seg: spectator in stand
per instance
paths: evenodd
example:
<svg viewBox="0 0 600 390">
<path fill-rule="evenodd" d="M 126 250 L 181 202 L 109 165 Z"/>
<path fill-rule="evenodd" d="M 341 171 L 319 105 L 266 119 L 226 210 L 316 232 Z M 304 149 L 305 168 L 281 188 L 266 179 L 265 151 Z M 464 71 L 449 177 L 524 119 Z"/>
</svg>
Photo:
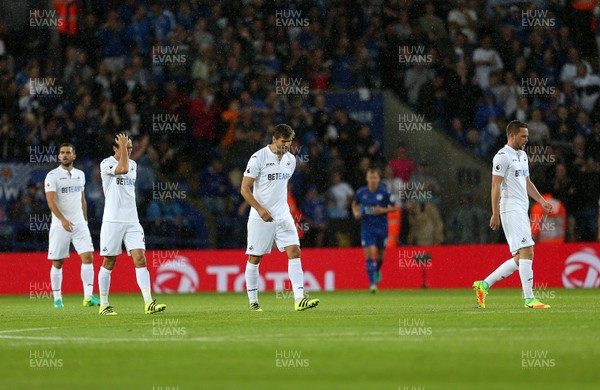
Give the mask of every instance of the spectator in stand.
<svg viewBox="0 0 600 390">
<path fill-rule="evenodd" d="M 118 74 L 123 70 L 128 52 L 126 38 L 122 24 L 118 19 L 117 11 L 111 10 L 108 13 L 107 20 L 98 31 L 97 34 L 98 39 L 102 47 L 102 53 L 103 61 L 106 65 L 107 69 L 114 74 Z"/>
<path fill-rule="evenodd" d="M 558 162 L 554 168 L 554 174 L 550 181 L 546 186 L 550 191 L 554 197 L 566 205 L 568 201 L 570 195 L 571 185 L 571 179 L 568 175 L 566 165 L 562 162 Z"/>
<path fill-rule="evenodd" d="M 349 215 L 351 201 L 354 195 L 354 192 L 352 188 L 347 182 L 343 181 L 342 173 L 339 171 L 334 171 L 331 175 L 331 185 L 327 192 L 328 197 L 333 203 L 329 209 L 329 218 L 334 219 L 346 219 Z"/>
<path fill-rule="evenodd" d="M 419 61 L 407 70 L 404 79 L 404 87 L 407 92 L 408 101 L 411 106 L 416 107 L 419 101 L 420 92 L 423 86 L 433 79 L 434 72 L 426 66 L 424 62 Z"/>
<path fill-rule="evenodd" d="M 410 245 L 425 246 L 440 245 L 444 240 L 444 227 L 442 219 L 436 207 L 431 202 L 417 203 L 409 200 L 406 204 L 408 211 L 408 231 L 407 243 Z"/>
<path fill-rule="evenodd" d="M 482 90 L 488 88 L 489 80 L 489 74 L 494 71 L 502 70 L 504 66 L 502 61 L 497 51 L 492 47 L 490 35 L 484 35 L 481 40 L 481 46 L 474 50 L 472 59 L 477 77 L 478 84 Z"/>
<path fill-rule="evenodd" d="M 546 144 L 550 139 L 550 131 L 548 126 L 544 120 L 543 115 L 541 110 L 536 108 L 532 111 L 531 118 L 527 123 L 529 131 L 529 143 L 534 144 Z"/>
<path fill-rule="evenodd" d="M 410 192 L 414 192 L 418 196 L 414 196 L 409 198 L 416 203 L 431 202 L 439 209 L 441 206 L 441 187 L 437 179 L 429 173 L 429 164 L 423 160 L 418 163 L 416 172 L 411 177 L 408 183 L 407 188 Z"/>
<path fill-rule="evenodd" d="M 189 232 L 186 227 L 186 221 L 183 216 L 183 210 L 177 199 L 168 196 L 163 199 L 154 199 L 150 202 L 145 216 L 154 223 L 150 227 L 150 231 L 155 234 L 174 237 L 188 236 Z"/>
<path fill-rule="evenodd" d="M 561 70 L 560 77 L 560 82 L 573 82 L 577 76 L 578 72 L 577 67 L 582 64 L 586 69 L 588 74 L 592 74 L 592 68 L 590 64 L 586 61 L 580 59 L 580 55 L 579 51 L 576 47 L 572 47 L 568 49 L 568 60 L 563 66 Z"/>
<path fill-rule="evenodd" d="M 456 0 L 456 7 L 449 11 L 447 17 L 447 22 L 452 31 L 453 30 L 459 32 L 465 36 L 471 44 L 475 44 L 477 41 L 477 27 L 478 19 L 476 11 L 472 7 L 468 7 L 465 0 Z M 454 25 L 456 27 L 450 27 Z"/>
<path fill-rule="evenodd" d="M 306 234 L 306 239 L 309 245 L 316 247 L 323 247 L 325 244 L 325 234 L 327 229 L 328 223 L 327 207 L 324 201 L 320 197 L 316 185 L 310 185 L 307 190 L 304 201 L 301 204 L 301 209 L 303 217 L 303 220 L 307 222 L 309 228 Z"/>
<path fill-rule="evenodd" d="M 590 242 L 596 240 L 598 233 L 598 201 L 600 198 L 600 164 L 592 159 L 587 159 L 579 166 L 579 170 L 575 173 L 572 184 L 571 207 L 567 206 L 567 210 L 575 216 L 575 240 Z"/>
<path fill-rule="evenodd" d="M 447 120 L 449 119 L 449 105 L 447 87 L 444 77 L 441 73 L 437 73 L 432 80 L 424 85 L 419 92 L 419 111 L 432 121 L 435 126 L 444 130 L 447 130 L 448 126 Z"/>
<path fill-rule="evenodd" d="M 576 68 L 576 76 L 573 80 L 573 85 L 575 88 L 577 95 L 577 102 L 584 111 L 589 114 L 592 110 L 596 102 L 600 96 L 600 77 L 594 74 L 590 71 L 587 68 L 583 63 L 579 63 Z"/>
<path fill-rule="evenodd" d="M 396 154 L 394 158 L 389 161 L 390 165 L 394 173 L 394 176 L 400 178 L 404 183 L 408 182 L 410 178 L 416 167 L 413 161 L 408 157 L 407 148 L 404 143 L 398 143 L 396 150 Z"/>
<path fill-rule="evenodd" d="M 488 224 L 490 215 L 477 205 L 473 204 L 471 192 L 465 192 L 460 195 L 459 202 L 460 206 L 451 214 L 446 225 L 446 235 L 448 244 L 483 244 L 487 243 Z"/>
<path fill-rule="evenodd" d="M 194 162 L 201 168 L 206 166 L 211 159 L 215 157 L 216 153 L 217 135 L 216 122 L 221 108 L 214 102 L 214 96 L 209 86 L 202 90 L 199 98 L 192 101 L 189 107 L 189 114 L 192 124 L 192 135 L 195 145 L 194 155 L 195 157 Z"/>
<path fill-rule="evenodd" d="M 577 134 L 582 136 L 587 137 L 593 133 L 593 127 L 588 115 L 584 110 L 580 110 L 577 114 L 577 118 L 575 122 L 575 127 Z"/>
<path fill-rule="evenodd" d="M 419 18 L 418 21 L 419 24 L 427 36 L 432 37 L 436 39 L 442 39 L 447 37 L 446 27 L 443 20 L 436 15 L 436 11 L 434 3 L 430 1 L 425 3 L 425 15 Z"/>
<path fill-rule="evenodd" d="M 450 136 L 460 144 L 464 146 L 468 146 L 467 134 L 467 130 L 461 118 L 455 116 L 451 121 Z"/>
<path fill-rule="evenodd" d="M 225 216 L 226 212 L 226 208 L 228 201 L 228 194 L 232 192 L 229 178 L 225 172 L 222 161 L 218 159 L 214 159 L 211 163 L 201 174 L 199 180 L 199 197 L 203 204 L 205 209 L 217 220 Z"/>
<path fill-rule="evenodd" d="M 593 133 L 588 136 L 585 141 L 586 147 L 586 155 L 590 158 L 594 159 L 596 162 L 600 162 L 600 122 L 596 122 L 593 129 Z"/>
</svg>

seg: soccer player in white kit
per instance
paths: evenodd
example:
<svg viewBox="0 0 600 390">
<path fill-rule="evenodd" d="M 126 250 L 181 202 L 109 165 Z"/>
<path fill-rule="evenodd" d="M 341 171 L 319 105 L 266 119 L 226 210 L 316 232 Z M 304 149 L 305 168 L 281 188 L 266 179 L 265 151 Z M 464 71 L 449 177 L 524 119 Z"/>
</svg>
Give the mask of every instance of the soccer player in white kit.
<svg viewBox="0 0 600 390">
<path fill-rule="evenodd" d="M 84 194 L 85 176 L 83 172 L 73 167 L 73 162 L 76 158 L 75 148 L 69 143 L 62 143 L 59 149 L 60 166 L 50 171 L 45 177 L 45 190 L 47 203 L 52 213 L 52 220 L 49 232 L 49 244 L 48 259 L 53 261 L 50 273 L 50 277 L 54 300 L 54 307 L 63 309 L 62 294 L 62 268 L 65 258 L 69 258 L 69 249 L 71 242 L 81 259 L 81 277 L 84 293 L 83 306 L 98 306 L 100 301 L 92 295 L 94 284 L 93 255 L 94 248 L 87 222 L 87 205 Z"/>
<path fill-rule="evenodd" d="M 100 293 L 100 305 L 99 314 L 104 315 L 117 315 L 108 300 L 111 273 L 116 263 L 117 256 L 122 253 L 122 246 L 124 242 L 128 254 L 132 257 L 136 270 L 136 279 L 143 296 L 145 304 L 145 314 L 151 314 L 165 310 L 167 305 L 157 303 L 152 299 L 150 277 L 146 264 L 144 232 L 138 218 L 135 196 L 135 184 L 137 173 L 137 164 L 129 158 L 133 148 L 131 139 L 125 134 L 118 134 L 112 145 L 115 154 L 103 160 L 100 165 L 103 190 L 106 199 L 100 237 L 101 254 L 105 257 L 98 275 L 98 281 Z"/>
<path fill-rule="evenodd" d="M 530 221 L 528 216 L 529 200 L 528 195 L 541 204 L 547 214 L 552 211 L 552 205 L 544 199 L 530 179 L 528 165 L 528 158 L 524 148 L 528 141 L 528 133 L 527 124 L 514 120 L 507 125 L 507 134 L 508 142 L 493 158 L 491 199 L 492 205 L 492 215 L 489 226 L 494 230 L 498 229 L 501 221 L 511 253 L 514 257 L 507 260 L 482 281 L 475 281 L 473 285 L 479 306 L 485 309 L 485 299 L 491 286 L 496 282 L 505 278 L 518 270 L 523 290 L 525 307 L 529 308 L 540 309 L 550 308 L 550 306 L 541 302 L 533 296 L 533 271 L 532 266 L 534 253 L 533 248 L 534 243 L 531 233 Z"/>
<path fill-rule="evenodd" d="M 295 133 L 289 125 L 280 124 L 274 127 L 272 142 L 252 155 L 247 164 L 241 186 L 241 194 L 251 207 L 247 228 L 248 233 L 246 253 L 249 257 L 246 265 L 245 276 L 250 311 L 262 311 L 258 301 L 259 263 L 264 255 L 270 253 L 274 242 L 280 251 L 286 251 L 288 258 L 288 273 L 293 289 L 296 311 L 303 311 L 319 305 L 319 300 L 306 297 L 304 293 L 304 282 L 300 256 L 301 254 L 298 233 L 287 202 L 287 184 L 296 167 L 296 160 L 294 155 L 288 152 Z"/>
</svg>

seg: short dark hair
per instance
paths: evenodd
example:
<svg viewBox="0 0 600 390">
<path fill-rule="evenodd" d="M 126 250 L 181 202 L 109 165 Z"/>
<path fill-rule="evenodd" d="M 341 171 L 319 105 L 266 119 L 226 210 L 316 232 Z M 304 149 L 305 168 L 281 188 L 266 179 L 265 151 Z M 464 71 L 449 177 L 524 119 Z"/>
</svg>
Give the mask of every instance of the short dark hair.
<svg viewBox="0 0 600 390">
<path fill-rule="evenodd" d="M 76 150 L 74 146 L 72 145 L 74 144 L 68 143 L 62 143 L 59 148 L 59 152 L 60 150 L 60 148 L 64 147 L 68 147 L 72 148 L 73 155 L 74 154 L 76 154 Z"/>
<path fill-rule="evenodd" d="M 514 133 L 518 133 L 521 128 L 528 128 L 528 126 L 526 123 L 516 120 L 514 120 L 507 124 L 506 131 L 507 137 L 511 137 L 509 136 Z"/>
<path fill-rule="evenodd" d="M 294 138 L 295 134 L 295 132 L 289 125 L 285 124 L 279 124 L 274 127 L 273 132 L 273 137 L 276 139 L 283 138 L 281 137 L 290 138 L 288 137 Z"/>
<path fill-rule="evenodd" d="M 368 168 L 366 173 L 368 174 L 371 173 L 377 173 L 381 179 L 382 175 L 382 172 L 380 168 L 376 166 L 372 166 Z"/>
</svg>

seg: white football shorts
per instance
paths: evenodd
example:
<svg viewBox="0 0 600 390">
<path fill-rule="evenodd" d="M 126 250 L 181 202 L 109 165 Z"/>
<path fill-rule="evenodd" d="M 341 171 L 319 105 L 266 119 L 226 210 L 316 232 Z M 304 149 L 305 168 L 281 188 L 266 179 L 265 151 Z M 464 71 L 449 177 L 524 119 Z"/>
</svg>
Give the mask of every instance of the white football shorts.
<svg viewBox="0 0 600 390">
<path fill-rule="evenodd" d="M 511 254 L 516 255 L 519 249 L 535 245 L 535 243 L 532 238 L 531 231 L 530 220 L 526 212 L 516 210 L 514 211 L 508 211 L 500 214 L 501 221 L 505 236 L 509 246 Z"/>
<path fill-rule="evenodd" d="M 294 245 L 300 245 L 296 226 L 291 214 L 283 218 L 275 219 L 271 222 L 266 222 L 261 219 L 249 218 L 247 225 L 247 247 L 246 254 L 250 255 L 259 256 L 270 253 L 274 243 L 278 246 L 279 251 L 283 252 L 287 246 Z"/>
<path fill-rule="evenodd" d="M 100 254 L 103 256 L 119 256 L 122 252 L 122 246 L 124 242 L 128 256 L 133 249 L 145 249 L 145 243 L 144 230 L 139 222 L 103 222 L 101 227 L 100 240 Z"/>
<path fill-rule="evenodd" d="M 61 224 L 50 225 L 49 234 L 49 241 L 48 260 L 60 260 L 69 258 L 69 250 L 71 241 L 78 254 L 94 251 L 91 235 L 88 226 L 87 222 L 82 222 L 73 225 L 73 232 L 66 231 Z"/>
</svg>

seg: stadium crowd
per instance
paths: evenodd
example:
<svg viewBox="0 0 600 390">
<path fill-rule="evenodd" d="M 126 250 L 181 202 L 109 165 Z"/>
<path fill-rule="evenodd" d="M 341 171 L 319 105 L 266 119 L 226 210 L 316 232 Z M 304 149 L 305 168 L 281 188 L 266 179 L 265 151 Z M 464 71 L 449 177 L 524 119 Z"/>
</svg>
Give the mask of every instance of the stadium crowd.
<svg viewBox="0 0 600 390">
<path fill-rule="evenodd" d="M 598 203 L 600 196 L 600 81 L 593 31 L 574 22 L 570 7 L 552 2 L 462 1 L 363 0 L 350 2 L 324 1 L 98 0 L 78 2 L 78 29 L 75 35 L 61 34 L 58 42 L 52 41 L 50 30 L 23 26 L 25 33 L 7 33 L 0 18 L 0 160 L 29 162 L 31 151 L 55 151 L 62 142 L 72 142 L 77 148 L 78 163 L 90 166 L 86 190 L 91 221 L 101 221 L 103 198 L 97 162 L 111 154 L 109 146 L 116 132 L 126 131 L 135 138 L 132 158 L 140 165 L 137 183 L 138 207 L 152 234 L 193 238 L 198 227 L 191 223 L 184 205 L 200 210 L 208 225 L 210 247 L 244 247 L 247 206 L 238 192 L 247 158 L 270 141 L 270 130 L 278 123 L 289 123 L 297 133 L 291 148 L 299 163 L 291 185 L 292 200 L 300 210 L 298 222 L 305 236 L 304 245 L 358 245 L 358 229 L 348 208 L 355 190 L 363 185 L 368 166 L 381 166 L 385 185 L 396 194 L 410 183 L 424 183 L 433 195 L 425 201 L 404 203 L 401 243 L 426 244 L 481 242 L 489 240 L 481 229 L 490 216 L 471 204 L 471 194 L 462 194 L 455 214 L 440 211 L 440 196 L 459 196 L 444 193 L 425 163 L 410 153 L 410 145 L 399 144 L 396 156 L 388 161 L 382 153 L 383 140 L 372 137 L 370 128 L 351 118 L 345 107 L 327 108 L 324 92 L 332 90 L 388 88 L 467 150 L 487 162 L 506 141 L 504 128 L 514 118 L 529 123 L 528 154 L 537 154 L 530 168 L 541 191 L 562 202 L 571 221 L 564 235 L 568 241 L 592 241 L 598 238 Z M 32 183 L 17 202 L 0 211 L 2 219 L 16 221 L 46 207 L 41 183 Z M 280 93 L 276 86 L 297 83 L 302 93 Z M 156 196 L 157 192 L 171 195 L 169 201 Z"/>
</svg>

